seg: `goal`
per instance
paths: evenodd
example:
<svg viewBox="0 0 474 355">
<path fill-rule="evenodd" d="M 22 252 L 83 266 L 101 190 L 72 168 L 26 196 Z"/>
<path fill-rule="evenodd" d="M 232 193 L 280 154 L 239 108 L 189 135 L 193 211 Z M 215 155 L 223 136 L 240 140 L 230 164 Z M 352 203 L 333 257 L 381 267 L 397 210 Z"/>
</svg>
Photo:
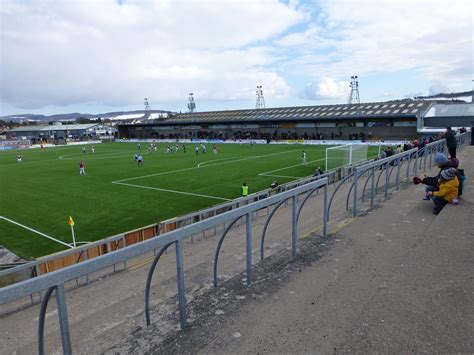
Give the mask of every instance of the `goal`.
<svg viewBox="0 0 474 355">
<path fill-rule="evenodd" d="M 326 171 L 334 169 L 340 167 L 353 164 L 362 161 L 367 160 L 368 146 L 367 144 L 348 144 L 327 148 L 326 149 Z"/>
<path fill-rule="evenodd" d="M 31 144 L 29 140 L 0 140 L 0 150 L 22 149 L 30 148 Z"/>
</svg>

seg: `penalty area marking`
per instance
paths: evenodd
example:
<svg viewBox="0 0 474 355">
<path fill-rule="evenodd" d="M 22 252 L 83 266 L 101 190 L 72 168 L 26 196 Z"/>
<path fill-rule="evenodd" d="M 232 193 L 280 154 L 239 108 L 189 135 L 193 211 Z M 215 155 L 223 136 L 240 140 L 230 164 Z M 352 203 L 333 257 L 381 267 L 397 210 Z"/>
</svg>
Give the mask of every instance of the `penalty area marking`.
<svg viewBox="0 0 474 355">
<path fill-rule="evenodd" d="M 64 155 L 58 157 L 59 160 L 71 160 L 84 159 L 91 160 L 110 159 L 125 158 L 129 157 L 129 158 L 133 159 L 133 155 L 129 154 L 119 153 L 113 152 L 109 152 L 107 153 L 92 153 L 86 154 L 76 153 Z"/>
<path fill-rule="evenodd" d="M 281 152 L 269 154 L 244 158 L 228 161 L 221 162 L 214 164 L 209 164 L 205 166 L 199 167 L 198 166 L 169 171 L 146 175 L 124 179 L 120 180 L 112 181 L 113 184 L 121 183 L 127 181 L 135 180 L 149 177 L 158 176 L 169 174 L 186 171 L 209 167 L 222 165 L 237 162 L 253 159 L 263 158 L 276 155 L 285 154 L 292 152 L 299 151 L 297 150 L 293 150 L 289 151 Z M 213 161 L 208 161 L 211 162 Z"/>
<path fill-rule="evenodd" d="M 219 161 L 233 159 L 236 157 L 229 157 L 227 158 L 223 158 L 210 160 L 202 162 L 197 165 L 197 167 L 202 167 L 206 164 Z"/>
<path fill-rule="evenodd" d="M 72 246 L 62 241 L 47 235 L 34 229 L 14 221 L 3 216 L 0 216 L 0 219 L 2 219 L 6 221 L 16 225 L 33 232 L 49 239 L 61 244 L 70 248 L 75 248 Z"/>
<path fill-rule="evenodd" d="M 294 152 L 299 150 L 292 150 L 288 151 L 248 157 L 227 161 L 215 163 L 217 160 L 203 162 L 194 167 L 186 168 L 170 171 L 163 172 L 114 181 L 110 182 L 113 184 L 122 185 L 132 187 L 173 193 L 206 198 L 215 199 L 226 201 L 231 201 L 231 199 L 224 198 L 216 196 L 192 193 L 183 191 L 159 188 L 127 183 L 124 182 L 128 181 L 175 173 L 220 165 L 237 162 L 254 159 L 263 158 L 270 156 L 285 154 Z M 305 164 L 303 163 L 286 167 L 258 174 L 260 176 L 278 177 L 292 179 L 297 179 L 301 177 L 278 175 L 270 175 L 269 173 L 287 169 Z M 311 161 L 307 163 L 311 163 L 325 159 L 320 159 L 318 160 Z M 215 164 L 202 165 L 204 163 L 214 163 Z M 225 160 L 228 158 L 222 158 L 218 160 Z"/>
<path fill-rule="evenodd" d="M 231 199 L 224 198 L 215 196 L 200 194 L 193 193 L 181 191 L 166 189 L 161 188 L 144 186 L 140 185 L 124 183 L 120 182 L 113 182 L 111 183 L 121 185 L 139 188 L 155 190 L 159 191 L 168 192 L 187 195 L 201 197 L 215 199 L 227 201 L 231 201 Z"/>
<path fill-rule="evenodd" d="M 295 167 L 306 165 L 310 163 L 314 163 L 319 161 L 323 161 L 326 159 L 324 158 L 316 160 L 310 161 L 309 161 L 305 164 L 306 163 L 302 163 L 285 167 L 277 169 L 272 170 L 258 174 L 260 176 L 276 177 L 289 178 L 293 178 L 298 179 L 302 177 L 287 176 L 270 174 L 271 173 L 289 169 Z"/>
</svg>

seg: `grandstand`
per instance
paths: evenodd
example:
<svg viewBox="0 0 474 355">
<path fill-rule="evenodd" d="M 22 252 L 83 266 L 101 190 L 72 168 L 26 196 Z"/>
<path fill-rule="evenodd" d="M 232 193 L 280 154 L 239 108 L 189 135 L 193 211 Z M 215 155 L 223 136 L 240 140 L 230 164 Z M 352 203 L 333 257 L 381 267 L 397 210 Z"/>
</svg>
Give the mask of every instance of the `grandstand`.
<svg viewBox="0 0 474 355">
<path fill-rule="evenodd" d="M 416 136 L 423 116 L 433 105 L 433 101 L 417 101 L 408 100 L 370 103 L 289 107 L 258 109 L 199 112 L 170 115 L 167 119 L 160 122 L 145 124 L 126 124 L 118 126 L 120 138 L 210 138 L 217 139 L 240 138 L 285 139 L 342 139 L 346 140 L 361 139 L 400 139 Z"/>
</svg>

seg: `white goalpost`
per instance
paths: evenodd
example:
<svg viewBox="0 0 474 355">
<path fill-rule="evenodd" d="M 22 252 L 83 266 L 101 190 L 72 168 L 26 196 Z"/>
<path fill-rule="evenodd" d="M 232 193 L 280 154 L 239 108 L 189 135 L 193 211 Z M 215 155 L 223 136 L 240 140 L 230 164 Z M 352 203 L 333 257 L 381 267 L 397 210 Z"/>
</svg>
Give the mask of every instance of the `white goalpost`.
<svg viewBox="0 0 474 355">
<path fill-rule="evenodd" d="M 28 140 L 0 140 L 0 150 L 22 149 L 25 149 L 30 147 L 32 143 Z"/>
<path fill-rule="evenodd" d="M 339 167 L 353 164 L 358 162 L 363 161 L 368 159 L 368 144 L 359 144 L 348 144 L 336 146 L 334 147 L 326 148 L 326 171 Z"/>
</svg>

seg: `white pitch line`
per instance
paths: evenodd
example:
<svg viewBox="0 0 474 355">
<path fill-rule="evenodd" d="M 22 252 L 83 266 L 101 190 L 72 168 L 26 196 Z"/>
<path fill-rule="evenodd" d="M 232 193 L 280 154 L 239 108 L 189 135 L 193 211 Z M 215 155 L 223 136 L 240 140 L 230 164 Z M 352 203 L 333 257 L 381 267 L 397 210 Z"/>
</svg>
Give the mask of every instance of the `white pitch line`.
<svg viewBox="0 0 474 355">
<path fill-rule="evenodd" d="M 200 167 L 205 165 L 205 164 L 218 161 L 227 160 L 234 158 L 235 157 L 227 157 L 229 158 L 224 158 L 213 160 L 205 161 L 198 164 L 197 167 Z"/>
<path fill-rule="evenodd" d="M 210 161 L 206 161 L 202 162 L 197 165 L 198 168 L 202 166 L 207 163 L 218 161 L 232 159 L 230 158 L 220 158 L 222 159 L 218 159 Z"/>
<path fill-rule="evenodd" d="M 141 176 L 125 179 L 120 180 L 112 181 L 112 183 L 122 183 L 120 182 L 135 180 L 144 178 L 149 177 L 157 176 L 186 171 L 198 169 L 200 168 L 196 166 L 194 167 L 186 168 L 170 171 L 163 172 L 152 174 Z M 276 155 L 285 154 L 296 151 L 298 150 L 290 150 L 292 151 L 287 151 L 258 156 L 249 157 L 245 158 L 228 161 L 215 164 L 210 164 L 203 167 L 210 167 L 215 166 L 232 163 L 242 161 L 267 157 Z"/>
<path fill-rule="evenodd" d="M 101 153 L 92 153 L 91 152 L 84 154 L 80 153 L 76 153 L 64 155 L 58 157 L 59 160 L 74 160 L 87 158 L 87 160 L 109 159 L 119 158 L 130 157 L 130 159 L 133 159 L 133 155 L 129 154 L 113 152 Z"/>
<path fill-rule="evenodd" d="M 13 224 L 17 225 L 42 236 L 59 243 L 66 246 L 70 248 L 72 248 L 74 247 L 62 241 L 47 235 L 43 233 L 31 228 L 19 223 L 7 218 L 3 216 L 0 216 L 0 220 L 1 219 L 5 220 Z"/>
<path fill-rule="evenodd" d="M 202 197 L 221 200 L 227 201 L 231 201 L 231 199 L 207 195 L 192 193 L 174 190 L 165 189 L 161 188 L 144 186 L 140 185 L 130 184 L 119 182 L 111 182 L 114 184 L 124 185 L 127 186 L 154 190 L 168 192 L 187 195 Z"/>
<path fill-rule="evenodd" d="M 301 179 L 301 177 L 290 176 L 278 175 L 269 174 L 267 175 L 263 175 L 259 174 L 259 176 L 270 177 L 276 177 L 292 179 Z"/>
<path fill-rule="evenodd" d="M 320 159 L 307 162 L 306 164 L 304 163 L 302 163 L 290 166 L 285 167 L 277 169 L 276 169 L 258 174 L 260 176 L 268 176 L 269 173 L 275 172 L 279 171 L 284 170 L 295 167 L 310 164 L 308 163 L 312 163 L 324 160 L 326 159 L 324 158 Z"/>
</svg>

